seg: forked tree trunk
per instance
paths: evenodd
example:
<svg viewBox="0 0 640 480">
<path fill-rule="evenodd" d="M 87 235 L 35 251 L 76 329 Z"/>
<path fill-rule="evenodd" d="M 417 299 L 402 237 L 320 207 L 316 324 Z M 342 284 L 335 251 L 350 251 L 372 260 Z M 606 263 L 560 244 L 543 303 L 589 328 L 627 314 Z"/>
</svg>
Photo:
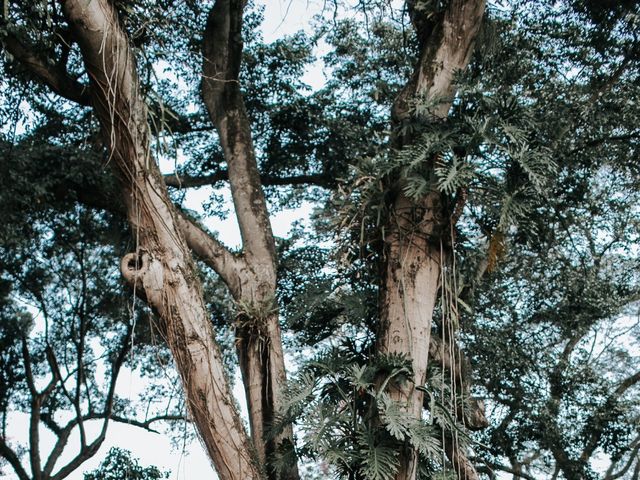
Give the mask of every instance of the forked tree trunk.
<svg viewBox="0 0 640 480">
<path fill-rule="evenodd" d="M 80 47 L 91 82 L 92 101 L 114 164 L 120 178 L 130 223 L 138 241 L 137 252 L 125 256 L 121 266 L 124 277 L 143 295 L 165 324 L 166 338 L 182 380 L 192 419 L 221 479 L 261 479 L 261 472 L 252 455 L 252 449 L 235 406 L 225 375 L 219 350 L 214 342 L 210 319 L 205 309 L 200 284 L 174 208 L 170 201 L 160 173 L 149 153 L 149 136 L 146 108 L 140 93 L 134 58 L 111 3 L 107 0 L 65 0 L 62 5 Z"/>
<path fill-rule="evenodd" d="M 386 235 L 382 269 L 384 273 L 381 291 L 381 328 L 378 339 L 378 350 L 382 353 L 404 354 L 411 361 L 414 375 L 413 383 L 394 386 L 388 393 L 417 418 L 422 417 L 423 393 L 415 387 L 425 385 L 432 317 L 438 294 L 441 261 L 440 244 L 442 233 L 448 231 L 449 219 L 443 208 L 441 194 L 435 189 L 416 201 L 405 196 L 401 180 L 395 187 L 397 191 L 385 228 Z M 420 57 L 411 79 L 395 101 L 393 108 L 393 119 L 397 126 L 411 116 L 410 104 L 420 100 L 434 103 L 431 113 L 436 121 L 447 116 L 454 91 L 453 79 L 456 72 L 467 66 L 484 11 L 484 0 L 451 0 L 443 12 L 429 12 L 416 0 L 408 0 L 408 6 L 420 43 Z M 397 480 L 414 480 L 417 474 L 417 452 L 407 446 L 401 453 Z M 412 138 L 397 138 L 394 147 L 399 148 L 412 143 Z M 478 478 L 464 473 L 466 479 Z"/>
<path fill-rule="evenodd" d="M 210 12 L 204 35 L 202 96 L 218 133 L 227 164 L 232 196 L 243 244 L 243 256 L 246 267 L 242 273 L 240 287 L 231 291 L 240 308 L 236 328 L 236 342 L 249 413 L 252 437 L 260 461 L 266 465 L 282 449 L 293 449 L 293 431 L 290 424 L 277 433 L 270 431 L 276 415 L 284 406 L 285 368 L 276 299 L 276 259 L 275 244 L 254 151 L 249 121 L 239 85 L 239 74 L 242 55 L 242 23 L 245 0 L 217 0 Z M 297 466 L 293 464 L 280 475 L 280 479 L 293 480 L 298 478 Z M 275 478 L 275 473 L 267 468 L 269 478 Z"/>
</svg>

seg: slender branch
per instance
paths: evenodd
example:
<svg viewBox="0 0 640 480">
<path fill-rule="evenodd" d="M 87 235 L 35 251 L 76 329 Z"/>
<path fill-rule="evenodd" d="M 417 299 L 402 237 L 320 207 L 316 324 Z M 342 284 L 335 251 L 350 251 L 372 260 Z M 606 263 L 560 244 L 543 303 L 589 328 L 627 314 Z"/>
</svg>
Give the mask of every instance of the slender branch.
<svg viewBox="0 0 640 480">
<path fill-rule="evenodd" d="M 24 365 L 25 373 L 25 377 L 30 393 L 32 397 L 36 397 L 38 394 L 36 387 L 32 369 L 30 353 L 29 352 L 26 338 L 23 337 L 21 340 L 22 346 L 22 353 Z"/>
<path fill-rule="evenodd" d="M 244 268 L 244 262 L 241 261 L 241 257 L 235 255 L 231 252 L 209 232 L 204 230 L 195 220 L 189 218 L 176 207 L 178 214 L 176 220 L 177 227 L 181 230 L 190 249 L 219 274 L 231 289 L 238 289 L 240 280 L 235 269 Z M 116 199 L 110 198 L 107 193 L 71 179 L 53 187 L 55 198 L 64 201 L 72 197 L 84 205 L 96 209 L 106 211 L 122 218 L 126 218 L 125 206 Z M 175 180 L 175 176 L 166 175 L 165 182 L 169 178 Z M 57 153 L 54 149 L 52 155 Z"/>
<path fill-rule="evenodd" d="M 629 453 L 629 457 L 627 461 L 623 467 L 617 472 L 613 473 L 613 470 L 617 462 L 612 463 L 605 475 L 604 480 L 615 480 L 621 477 L 627 473 L 635 461 L 640 461 L 640 437 L 637 437 L 635 441 L 635 445 Z"/>
<path fill-rule="evenodd" d="M 153 433 L 160 433 L 151 427 L 152 424 L 161 421 L 189 421 L 189 419 L 182 415 L 159 415 L 143 421 L 139 421 L 134 419 L 123 417 L 115 415 L 112 415 L 108 418 L 112 421 L 138 427 Z"/>
<path fill-rule="evenodd" d="M 489 462 L 485 460 L 481 461 L 488 467 L 487 470 L 492 469 L 499 470 L 510 474 L 514 476 L 514 478 L 521 478 L 527 480 L 539 480 L 531 475 L 530 475 L 521 471 L 516 470 L 508 466 L 494 462 Z M 478 468 L 478 470 L 483 470 L 482 468 Z"/>
<path fill-rule="evenodd" d="M 93 419 L 102 418 L 103 422 L 101 430 L 97 437 L 89 444 L 82 443 L 79 453 L 63 467 L 55 475 L 51 476 L 51 480 L 62 480 L 75 470 L 83 463 L 94 455 L 98 450 L 104 441 L 106 435 L 108 423 L 111 416 L 117 380 L 120 371 L 130 347 L 130 343 L 133 330 L 132 326 L 128 324 L 127 331 L 124 337 L 118 354 L 113 364 L 109 388 L 103 412 L 100 416 L 94 414 L 80 415 L 71 421 L 65 426 L 63 436 L 60 437 L 47 461 L 45 468 L 45 472 L 47 475 L 51 473 L 62 451 L 68 440 L 69 435 L 76 425 L 81 426 L 86 420 Z"/>
<path fill-rule="evenodd" d="M 34 375 L 32 370 L 31 357 L 29 352 L 26 338 L 22 337 L 22 352 L 25 372 L 25 376 L 31 397 L 30 405 L 29 434 L 29 458 L 32 474 L 35 480 L 39 480 L 41 473 L 41 462 L 39 450 L 39 427 L 40 411 L 42 402 L 42 398 L 37 389 L 35 383 Z"/>
<path fill-rule="evenodd" d="M 615 398 L 619 397 L 625 393 L 628 389 L 640 381 L 640 370 L 634 374 L 628 377 L 622 381 L 613 393 L 613 395 Z"/>
<path fill-rule="evenodd" d="M 608 411 L 629 388 L 640 382 L 640 370 L 634 374 L 624 379 L 607 399 L 603 406 L 597 410 L 593 415 L 593 418 L 597 418 Z M 593 454 L 593 453 L 597 448 L 604 431 L 606 423 L 602 422 L 598 422 L 598 428 L 594 429 L 591 434 L 581 454 L 580 459 L 585 463 Z"/>
<path fill-rule="evenodd" d="M 571 154 L 577 153 L 592 147 L 596 147 L 609 142 L 622 142 L 631 140 L 640 139 L 640 132 L 632 132 L 632 133 L 621 135 L 613 135 L 596 138 L 585 142 L 585 143 L 570 150 L 568 153 Z"/>
</svg>

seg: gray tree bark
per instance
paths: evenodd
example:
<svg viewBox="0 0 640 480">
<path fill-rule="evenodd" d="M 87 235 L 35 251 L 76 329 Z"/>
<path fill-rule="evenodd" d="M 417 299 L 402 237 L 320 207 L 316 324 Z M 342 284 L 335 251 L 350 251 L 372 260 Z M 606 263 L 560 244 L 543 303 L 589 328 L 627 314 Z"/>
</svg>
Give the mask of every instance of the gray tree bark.
<svg viewBox="0 0 640 480">
<path fill-rule="evenodd" d="M 403 385 L 395 385 L 390 392 L 393 399 L 405 405 L 407 410 L 417 418 L 422 417 L 423 393 L 416 388 L 425 384 L 428 360 L 432 317 L 438 295 L 441 259 L 440 240 L 449 227 L 447 215 L 443 208 L 441 195 L 436 188 L 417 201 L 406 197 L 401 181 L 395 188 L 396 193 L 385 228 L 386 234 L 382 268 L 384 273 L 381 291 L 381 328 L 378 339 L 378 352 L 404 354 L 413 364 L 413 381 Z M 442 13 L 426 12 L 417 6 L 418 0 L 408 1 L 409 10 L 420 41 L 420 57 L 412 77 L 394 103 L 392 115 L 396 126 L 410 118 L 410 104 L 417 99 L 434 103 L 431 113 L 436 121 L 448 115 L 455 87 L 453 79 L 456 72 L 465 68 L 470 59 L 474 42 L 482 20 L 485 4 L 484 0 L 452 0 Z M 397 480 L 414 480 L 417 474 L 417 452 L 408 446 L 401 454 Z M 459 460 L 453 463 L 466 466 L 457 471 L 461 478 L 472 480 L 478 475 L 469 473 L 465 463 Z M 399 148 L 411 143 L 412 139 L 396 137 L 394 147 Z"/>
</svg>

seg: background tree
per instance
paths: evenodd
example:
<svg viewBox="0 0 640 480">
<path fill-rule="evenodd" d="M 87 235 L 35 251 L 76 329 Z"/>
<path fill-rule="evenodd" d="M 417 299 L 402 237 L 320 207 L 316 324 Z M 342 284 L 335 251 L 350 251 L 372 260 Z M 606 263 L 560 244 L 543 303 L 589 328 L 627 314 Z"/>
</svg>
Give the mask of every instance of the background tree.
<svg viewBox="0 0 640 480">
<path fill-rule="evenodd" d="M 111 448 L 106 457 L 98 469 L 92 472 L 84 474 L 84 480 L 99 480 L 120 479 L 124 478 L 134 480 L 159 480 L 163 478 L 168 478 L 169 474 L 160 472 L 156 467 L 143 467 L 139 465 L 138 461 L 131 457 L 130 453 L 124 450 L 116 448 Z"/>
</svg>

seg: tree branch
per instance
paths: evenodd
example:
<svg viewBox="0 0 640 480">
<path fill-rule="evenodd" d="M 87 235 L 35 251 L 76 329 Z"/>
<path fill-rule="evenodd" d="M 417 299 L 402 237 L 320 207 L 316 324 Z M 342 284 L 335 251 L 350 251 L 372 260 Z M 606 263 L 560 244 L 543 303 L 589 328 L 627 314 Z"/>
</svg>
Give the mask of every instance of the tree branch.
<svg viewBox="0 0 640 480">
<path fill-rule="evenodd" d="M 265 465 L 268 458 L 280 448 L 294 445 L 293 430 L 290 425 L 274 436 L 267 434 L 277 411 L 284 406 L 284 391 L 286 383 L 286 374 L 278 314 L 271 306 L 276 292 L 276 256 L 275 243 L 254 150 L 249 121 L 238 80 L 242 55 L 242 23 L 245 0 L 217 0 L 209 14 L 203 38 L 203 70 L 202 95 L 210 117 L 217 130 L 227 166 L 232 196 L 243 245 L 243 256 L 247 268 L 239 273 L 242 288 L 233 297 L 256 308 L 257 315 L 241 312 L 245 320 L 236 330 L 236 344 L 247 402 L 253 442 L 259 461 Z M 294 480 L 298 478 L 297 465 L 293 464 L 277 476 L 283 480 Z M 277 474 L 271 470 L 267 477 L 275 479 Z"/>
<path fill-rule="evenodd" d="M 164 323 L 166 338 L 182 380 L 191 416 L 198 430 L 201 439 L 221 478 L 259 479 L 261 474 L 254 460 L 251 446 L 233 401 L 219 348 L 215 342 L 209 315 L 206 309 L 198 276 L 192 261 L 192 255 L 177 224 L 177 215 L 157 165 L 150 157 L 148 114 L 140 86 L 135 57 L 112 2 L 105 0 L 63 0 L 63 10 L 81 50 L 83 60 L 91 82 L 92 102 L 111 156 L 111 165 L 116 169 L 130 225 L 137 233 L 137 249 L 122 259 L 121 272 L 127 282 L 143 290 L 148 302 Z"/>
<path fill-rule="evenodd" d="M 18 457 L 14 451 L 9 447 L 4 438 L 0 436 L 0 453 L 4 459 L 6 459 L 13 469 L 20 480 L 31 480 L 22 466 Z"/>
<path fill-rule="evenodd" d="M 640 370 L 634 374 L 628 377 L 620 383 L 613 393 L 613 397 L 617 398 L 621 396 L 631 387 L 640 381 Z"/>
<path fill-rule="evenodd" d="M 607 399 L 603 406 L 594 412 L 592 418 L 596 418 L 596 419 L 602 415 L 606 415 L 611 408 L 626 391 L 631 387 L 640 382 L 640 371 L 639 371 L 623 380 Z M 593 429 L 580 456 L 581 461 L 586 462 L 591 457 L 598 446 L 606 426 L 606 422 L 597 422 L 597 428 Z"/>
<path fill-rule="evenodd" d="M 109 420 L 116 422 L 138 427 L 153 433 L 159 433 L 158 431 L 150 427 L 153 423 L 161 421 L 189 421 L 189 419 L 182 415 L 159 415 L 151 418 L 144 421 L 140 421 L 133 419 L 119 416 L 115 415 L 111 415 Z"/>
<path fill-rule="evenodd" d="M 491 472 L 486 472 L 491 474 L 493 469 L 499 470 L 513 475 L 514 479 L 521 478 L 527 480 L 538 480 L 538 479 L 528 474 L 521 471 L 518 471 L 510 467 L 494 462 L 490 462 L 483 460 L 481 461 L 487 466 L 486 470 L 491 470 Z M 478 467 L 478 471 L 485 470 L 481 467 Z"/>
<path fill-rule="evenodd" d="M 229 175 L 227 170 L 222 170 L 210 175 L 196 176 L 182 175 L 174 173 L 164 175 L 165 184 L 170 187 L 179 189 L 186 188 L 191 188 L 209 185 L 214 185 L 221 181 L 225 181 L 229 179 Z M 261 184 L 267 186 L 315 185 L 321 187 L 328 188 L 332 180 L 327 175 L 321 174 L 309 174 L 307 175 L 297 175 L 281 177 L 266 175 L 260 175 Z"/>
<path fill-rule="evenodd" d="M 613 462 L 607 471 L 605 475 L 604 480 L 615 480 L 625 475 L 629 470 L 635 461 L 640 462 L 640 437 L 636 437 L 635 444 L 629 453 L 629 457 L 627 461 L 623 467 L 619 471 L 614 473 L 613 470 L 617 462 Z M 633 445 L 633 441 L 631 445 Z"/>
<path fill-rule="evenodd" d="M 640 138 L 640 132 L 632 132 L 632 133 L 621 135 L 613 135 L 596 138 L 585 142 L 584 144 L 569 150 L 568 154 L 574 154 L 582 151 L 592 147 L 596 147 L 600 145 L 604 144 L 608 142 L 621 142 L 638 139 Z"/>
<path fill-rule="evenodd" d="M 29 47 L 23 42 L 13 33 L 9 32 L 4 40 L 4 45 L 7 51 L 21 63 L 26 68 L 39 79 L 44 82 L 57 94 L 65 98 L 81 105 L 88 106 L 90 103 L 90 98 L 89 87 L 71 78 L 66 71 L 59 65 L 53 66 L 49 65 L 35 54 L 33 49 Z"/>
<path fill-rule="evenodd" d="M 275 245 L 266 204 L 256 161 L 249 121 L 238 81 L 242 54 L 242 21 L 245 0 L 217 0 L 209 14 L 204 34 L 203 51 L 203 70 L 202 93 L 205 104 L 218 133 L 228 167 L 228 173 L 236 214 L 245 252 L 248 257 L 255 257 L 262 265 L 265 275 L 273 278 L 275 287 Z"/>
<path fill-rule="evenodd" d="M 92 414 L 83 415 L 79 415 L 65 426 L 45 465 L 44 471 L 45 475 L 50 475 L 66 444 L 71 432 L 76 425 L 80 428 L 84 428 L 83 426 L 85 421 L 92 419 L 103 418 L 103 424 L 100 433 L 91 443 L 87 444 L 83 441 L 78 455 L 71 460 L 54 475 L 51 476 L 51 480 L 61 480 L 65 478 L 98 451 L 105 439 L 109 420 L 111 415 L 118 375 L 129 350 L 133 327 L 128 324 L 127 332 L 123 338 L 122 343 L 117 356 L 112 366 L 109 388 L 103 412 L 100 416 Z"/>
<path fill-rule="evenodd" d="M 240 271 L 246 267 L 244 260 L 240 257 L 235 255 L 212 235 L 206 231 L 194 221 L 186 216 L 183 212 L 178 211 L 176 222 L 183 234 L 189 246 L 193 252 L 218 273 L 229 288 L 235 297 L 239 294 L 241 287 L 241 278 Z"/>
</svg>

